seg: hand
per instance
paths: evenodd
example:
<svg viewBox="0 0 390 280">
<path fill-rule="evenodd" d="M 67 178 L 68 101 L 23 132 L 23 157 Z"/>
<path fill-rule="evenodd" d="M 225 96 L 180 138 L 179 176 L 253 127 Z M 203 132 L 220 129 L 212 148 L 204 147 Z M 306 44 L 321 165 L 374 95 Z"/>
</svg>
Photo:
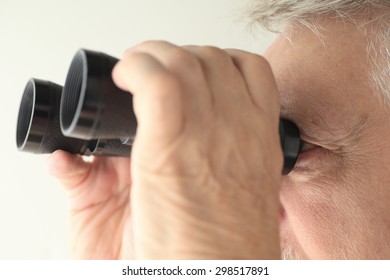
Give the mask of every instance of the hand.
<svg viewBox="0 0 390 280">
<path fill-rule="evenodd" d="M 92 162 L 85 162 L 80 156 L 72 155 L 63 151 L 57 151 L 49 157 L 47 164 L 50 172 L 59 180 L 67 192 L 70 204 L 70 231 L 73 257 L 81 259 L 127 259 L 131 258 L 132 249 L 131 242 L 132 237 L 131 230 L 130 207 L 130 158 L 94 158 Z"/>
<path fill-rule="evenodd" d="M 113 71 L 113 79 L 119 87 L 133 94 L 134 108 L 138 123 L 137 133 L 132 151 L 131 168 L 132 181 L 131 200 L 134 253 L 136 258 L 211 259 L 272 259 L 280 257 L 278 231 L 278 194 L 281 178 L 282 156 L 278 131 L 279 113 L 279 98 L 275 82 L 268 63 L 260 56 L 237 50 L 222 50 L 211 47 L 180 47 L 164 42 L 146 42 L 128 50 Z"/>
</svg>

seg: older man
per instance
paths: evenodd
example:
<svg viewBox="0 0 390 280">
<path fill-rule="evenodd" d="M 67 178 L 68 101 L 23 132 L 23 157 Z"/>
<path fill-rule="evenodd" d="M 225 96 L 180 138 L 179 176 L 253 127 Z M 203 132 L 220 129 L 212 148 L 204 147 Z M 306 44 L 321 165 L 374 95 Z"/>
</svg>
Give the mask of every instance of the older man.
<svg viewBox="0 0 390 280">
<path fill-rule="evenodd" d="M 96 158 L 91 162 L 85 162 L 79 157 L 60 151 L 53 154 L 48 161 L 50 172 L 59 179 L 68 191 L 71 204 L 71 227 L 74 256 L 78 258 L 172 258 L 273 259 L 283 257 L 318 259 L 390 259 L 390 132 L 389 51 L 390 1 L 294 0 L 270 0 L 256 2 L 251 13 L 256 22 L 270 28 L 283 24 L 283 31 L 262 57 L 242 51 L 190 46 L 179 47 L 166 42 L 146 42 L 129 49 L 113 71 L 113 78 L 117 85 L 134 95 L 134 109 L 139 123 L 131 159 Z M 278 137 L 278 121 L 280 116 L 292 120 L 300 127 L 302 139 L 306 142 L 293 171 L 287 176 L 281 176 L 282 157 Z"/>
</svg>

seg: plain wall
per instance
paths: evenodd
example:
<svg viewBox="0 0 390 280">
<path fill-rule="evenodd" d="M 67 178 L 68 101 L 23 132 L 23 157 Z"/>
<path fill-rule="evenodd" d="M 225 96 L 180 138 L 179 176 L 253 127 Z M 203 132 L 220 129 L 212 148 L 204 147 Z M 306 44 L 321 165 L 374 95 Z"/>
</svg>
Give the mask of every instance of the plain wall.
<svg viewBox="0 0 390 280">
<path fill-rule="evenodd" d="M 49 176 L 45 168 L 46 155 L 35 155 L 17 152 L 15 139 L 17 116 L 22 93 L 28 79 L 32 77 L 44 79 L 63 84 L 69 64 L 76 50 L 82 47 L 101 51 L 119 57 L 126 48 L 143 41 L 151 39 L 167 40 L 177 44 L 213 45 L 223 48 L 236 48 L 260 53 L 274 36 L 270 34 L 255 37 L 249 32 L 245 21 L 241 21 L 240 14 L 243 10 L 247 1 L 239 0 L 115 0 L 106 1 L 44 0 L 34 1 L 0 0 L 0 93 L 1 97 L 0 122 L 1 135 L 0 140 L 0 259 L 63 259 L 70 258 L 67 235 L 67 205 L 65 193 L 54 179 Z"/>
</svg>

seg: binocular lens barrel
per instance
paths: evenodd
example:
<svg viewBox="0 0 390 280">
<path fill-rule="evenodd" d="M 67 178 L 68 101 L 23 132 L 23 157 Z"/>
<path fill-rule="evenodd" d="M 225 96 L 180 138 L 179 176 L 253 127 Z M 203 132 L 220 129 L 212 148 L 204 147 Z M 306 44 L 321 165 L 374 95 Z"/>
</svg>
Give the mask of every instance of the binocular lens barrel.
<svg viewBox="0 0 390 280">
<path fill-rule="evenodd" d="M 72 138 L 64 136 L 61 131 L 59 117 L 61 101 L 62 87 L 51 82 L 35 79 L 30 79 L 25 88 L 20 105 L 17 126 L 17 136 L 16 134 L 17 148 L 21 151 L 31 152 L 39 154 L 44 153 L 51 153 L 59 149 L 78 154 L 89 155 L 95 154 L 100 155 L 129 156 L 131 151 L 131 147 L 127 145 L 122 144 L 119 139 L 102 140 L 98 139 L 88 140 Z"/>
<path fill-rule="evenodd" d="M 137 124 L 133 109 L 132 95 L 117 88 L 111 77 L 112 69 L 118 60 L 103 53 L 80 49 L 75 55 L 69 68 L 64 87 L 46 81 L 30 79 L 25 89 L 20 107 L 17 128 L 17 146 L 19 150 L 37 153 L 50 153 L 58 149 L 80 154 L 113 155 L 125 156 L 130 154 L 132 143 L 136 133 Z M 281 146 L 284 156 L 284 162 L 283 175 L 287 174 L 294 168 L 301 146 L 299 129 L 295 124 L 281 118 L 279 128 Z"/>
<path fill-rule="evenodd" d="M 33 81 L 29 81 L 25 89 L 20 106 L 18 119 L 17 126 L 17 145 L 18 149 L 22 149 L 29 150 L 31 146 L 36 146 L 38 143 L 38 148 L 41 141 L 42 135 L 35 136 L 35 138 L 38 138 L 38 141 L 34 141 L 34 136 L 29 134 L 30 130 L 35 130 L 31 127 L 35 125 L 35 121 L 33 125 L 32 121 L 34 117 L 34 110 L 36 106 L 34 106 L 35 100 L 35 92 L 34 88 Z M 35 113 L 35 115 L 39 115 L 39 113 Z"/>
<path fill-rule="evenodd" d="M 30 79 L 25 88 L 20 106 L 17 127 L 17 146 L 19 150 L 37 153 L 51 153 L 60 147 L 61 148 L 70 152 L 83 154 L 87 152 L 89 146 L 92 144 L 85 140 L 69 138 L 62 135 L 59 123 L 59 111 L 62 89 L 59 85 L 46 81 Z"/>
<path fill-rule="evenodd" d="M 89 140 L 90 139 L 104 138 L 109 139 L 127 137 L 135 137 L 137 122 L 132 107 L 132 95 L 116 87 L 111 77 L 111 73 L 114 66 L 118 60 L 110 56 L 100 53 L 81 49 L 77 52 L 72 61 L 67 75 L 64 87 L 60 112 L 61 126 L 63 132 L 66 136 Z"/>
</svg>

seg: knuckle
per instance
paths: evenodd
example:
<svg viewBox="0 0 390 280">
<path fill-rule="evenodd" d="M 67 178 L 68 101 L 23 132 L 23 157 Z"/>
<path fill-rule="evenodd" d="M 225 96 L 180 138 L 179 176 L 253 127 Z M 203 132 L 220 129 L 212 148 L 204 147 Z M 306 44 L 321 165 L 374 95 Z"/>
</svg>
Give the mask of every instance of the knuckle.
<svg viewBox="0 0 390 280">
<path fill-rule="evenodd" d="M 188 69 L 197 69 L 200 67 L 200 63 L 196 56 L 195 56 L 191 53 L 181 48 L 175 48 L 173 49 L 172 49 L 167 57 L 165 62 L 168 68 L 174 71 L 184 71 Z"/>
<path fill-rule="evenodd" d="M 145 40 L 135 46 L 137 48 L 142 48 L 146 47 L 159 45 L 160 46 L 164 46 L 173 45 L 167 41 L 161 40 Z"/>
<path fill-rule="evenodd" d="M 271 67 L 268 61 L 263 57 L 259 55 L 255 54 L 247 54 L 244 59 L 244 63 L 246 63 L 249 65 L 250 65 L 255 68 L 261 69 L 264 71 L 271 72 Z"/>
<path fill-rule="evenodd" d="M 128 48 L 123 52 L 122 57 L 123 58 L 130 56 L 133 52 L 134 52 L 132 47 L 131 47 L 129 48 Z"/>
<path fill-rule="evenodd" d="M 145 40 L 131 47 L 130 47 L 123 52 L 123 57 L 125 57 L 137 51 L 139 52 L 146 51 L 149 49 L 152 49 L 153 47 L 160 46 L 173 46 L 172 44 L 167 41 L 159 40 Z"/>
<path fill-rule="evenodd" d="M 214 46 L 202 46 L 201 48 L 200 46 L 200 51 L 207 56 L 224 57 L 226 53 L 226 52 L 219 48 Z"/>
<path fill-rule="evenodd" d="M 200 47 L 199 52 L 200 54 L 204 59 L 209 61 L 210 60 L 226 62 L 230 62 L 232 60 L 231 59 L 228 53 L 225 51 L 217 47 L 213 46 L 202 46 L 204 47 Z"/>
</svg>

